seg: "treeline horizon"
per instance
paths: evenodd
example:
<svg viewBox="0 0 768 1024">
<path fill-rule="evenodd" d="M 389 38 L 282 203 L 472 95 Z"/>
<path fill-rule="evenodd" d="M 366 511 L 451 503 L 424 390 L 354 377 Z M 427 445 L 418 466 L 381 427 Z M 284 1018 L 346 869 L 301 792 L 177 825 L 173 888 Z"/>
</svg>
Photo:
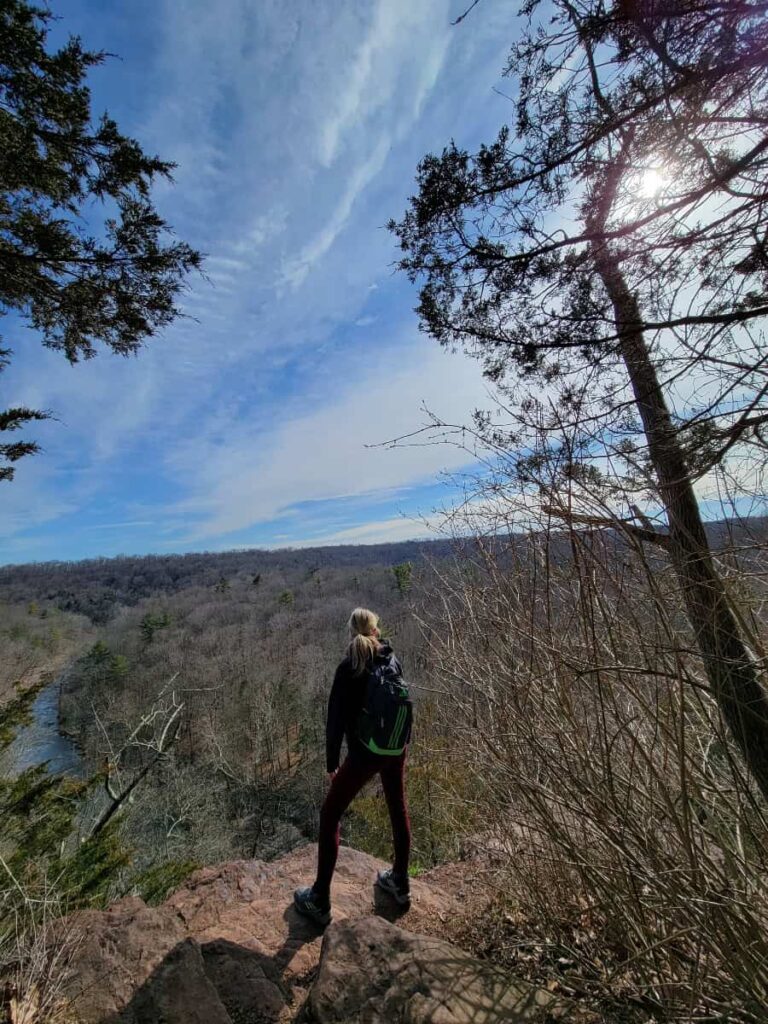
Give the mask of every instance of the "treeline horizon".
<svg viewBox="0 0 768 1024">
<path fill-rule="evenodd" d="M 156 593 L 175 593 L 190 586 L 221 586 L 231 579 L 251 573 L 252 584 L 259 586 L 258 574 L 275 569 L 316 571 L 331 568 L 391 567 L 405 563 L 421 564 L 432 559 L 439 561 L 469 553 L 478 542 L 490 545 L 501 554 L 505 545 L 538 536 L 540 529 L 501 532 L 493 535 L 466 535 L 355 545 L 319 545 L 314 547 L 265 549 L 256 547 L 218 552 L 101 556 L 78 560 L 19 563 L 0 566 L 0 603 L 16 604 L 31 601 L 49 601 L 62 611 L 85 615 L 98 624 L 106 622 L 119 606 L 133 604 Z M 768 533 L 768 516 L 733 517 L 710 521 L 705 526 L 711 545 L 717 549 L 765 540 Z M 570 529 L 564 527 L 551 533 L 549 543 L 562 542 L 563 553 L 569 550 Z M 619 529 L 600 531 L 614 534 L 622 542 Z"/>
<path fill-rule="evenodd" d="M 252 585 L 259 586 L 259 575 L 276 569 L 313 571 L 330 568 L 364 568 L 374 566 L 388 567 L 407 562 L 419 563 L 430 557 L 443 559 L 456 551 L 457 541 L 436 539 L 365 545 L 348 545 L 295 549 L 240 549 L 224 552 L 206 552 L 166 555 L 117 556 L 69 562 L 30 563 L 0 567 L 0 600 L 13 604 L 31 601 L 50 601 L 62 610 L 84 614 L 97 623 L 104 623 L 116 607 L 135 604 L 142 599 L 158 593 L 174 593 L 192 586 L 220 586 L 235 578 L 250 574 Z"/>
</svg>

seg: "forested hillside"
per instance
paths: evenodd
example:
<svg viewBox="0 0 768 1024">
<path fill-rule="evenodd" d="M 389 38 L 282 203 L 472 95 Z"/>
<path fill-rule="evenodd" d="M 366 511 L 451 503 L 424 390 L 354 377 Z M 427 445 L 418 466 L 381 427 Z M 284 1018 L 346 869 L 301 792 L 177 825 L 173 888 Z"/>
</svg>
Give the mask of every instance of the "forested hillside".
<svg viewBox="0 0 768 1024">
<path fill-rule="evenodd" d="M 130 840 L 145 861 L 177 858 L 206 864 L 236 856 L 271 856 L 313 836 L 323 791 L 325 710 L 333 673 L 346 648 L 346 623 L 352 607 L 364 603 L 377 609 L 416 690 L 429 678 L 428 663 L 409 602 L 424 593 L 426 566 L 416 573 L 408 562 L 393 567 L 264 569 L 257 577 L 245 573 L 207 587 L 191 585 L 176 593 L 160 594 L 119 610 L 99 633 L 99 639 L 67 672 L 62 702 L 64 728 L 78 737 L 96 770 L 107 761 L 129 778 L 155 755 L 135 741 L 125 741 L 144 716 L 156 715 L 162 724 L 179 707 L 179 731 L 172 748 L 155 765 L 138 790 L 126 823 Z M 416 863 L 429 864 L 446 855 L 447 834 L 442 822 L 422 811 L 419 791 L 421 774 L 430 772 L 427 748 L 423 747 L 412 763 L 417 826 Z M 362 804 L 353 831 L 365 847 L 386 842 L 380 812 L 371 820 Z"/>
<path fill-rule="evenodd" d="M 474 543 L 471 537 L 390 543 L 266 550 L 256 548 L 215 553 L 205 552 L 177 555 L 149 555 L 91 559 L 73 562 L 47 562 L 0 566 L 0 600 L 15 604 L 32 601 L 52 602 L 58 609 L 87 616 L 94 623 L 104 623 L 123 605 L 132 605 L 144 598 L 175 593 L 188 587 L 204 588 L 225 585 L 236 578 L 257 583 L 264 572 L 309 574 L 323 570 L 361 569 L 451 558 L 463 549 L 471 553 Z M 744 541 L 748 549 L 768 534 L 768 519 L 760 516 L 724 519 L 708 523 L 706 528 L 712 547 L 737 549 Z M 569 545 L 566 532 L 549 529 L 551 547 L 554 553 L 569 551 Z M 488 543 L 498 544 L 499 540 L 488 537 Z"/>
<path fill-rule="evenodd" d="M 0 644 L 2 651 L 0 662 L 0 703 L 10 698 L 16 686 L 29 687 L 45 679 L 51 679 L 74 656 L 81 651 L 90 638 L 95 637 L 94 624 L 84 616 L 63 611 L 55 605 L 45 603 L 41 605 L 34 601 L 17 605 L 0 601 Z"/>
<path fill-rule="evenodd" d="M 122 830 L 143 869 L 167 863 L 211 863 L 234 856 L 272 856 L 314 836 L 323 795 L 325 710 L 334 670 L 346 647 L 349 610 L 361 604 L 375 608 L 402 661 L 418 702 L 417 728 L 410 766 L 417 869 L 452 858 L 479 823 L 477 795 L 492 781 L 485 771 L 470 782 L 464 747 L 478 744 L 459 735 L 466 687 L 495 688 L 499 676 L 522 671 L 510 637 L 528 620 L 531 632 L 523 662 L 534 664 L 543 577 L 548 579 L 546 614 L 559 622 L 575 608 L 567 593 L 585 571 L 584 552 L 598 559 L 605 601 L 630 599 L 640 609 L 669 568 L 660 552 L 642 553 L 620 530 L 594 531 L 586 529 L 483 539 L 270 552 L 256 551 L 5 567 L 1 593 L 36 601 L 3 607 L 7 633 L 22 651 L 43 651 L 49 668 L 63 665 L 51 657 L 53 641 L 69 637 L 70 664 L 62 676 L 61 726 L 79 742 L 91 771 L 105 773 L 104 787 L 92 797 L 92 815 L 125 813 Z M 711 523 L 709 531 L 731 572 L 751 577 L 750 590 L 757 601 L 763 585 L 763 519 Z M 365 850 L 386 855 L 389 841 L 385 810 L 379 801 L 364 799 L 352 810 L 347 837 Z M 505 626 L 474 624 L 475 646 L 465 649 L 464 618 L 476 606 L 483 615 L 503 616 Z M 91 610 L 93 622 L 62 610 L 73 603 Z M 512 596 L 521 609 L 511 622 L 503 609 Z M 568 623 L 555 631 L 560 643 L 570 632 Z M 458 627 L 463 639 L 443 645 Z M 471 653 L 473 666 L 461 665 L 461 658 Z"/>
<path fill-rule="evenodd" d="M 483 928 L 468 920 L 463 944 L 544 984 L 556 963 L 572 960 L 584 998 L 611 1014 L 654 968 L 641 951 L 668 940 L 664 971 L 683 972 L 693 951 L 676 937 L 683 933 L 711 937 L 712 978 L 724 998 L 736 1000 L 726 973 L 740 969 L 746 938 L 725 951 L 705 894 L 729 884 L 747 829 L 751 853 L 738 869 L 749 886 L 762 870 L 761 806 L 703 680 L 689 625 L 680 613 L 675 575 L 664 552 L 617 528 L 610 532 L 583 528 L 428 546 L 443 557 L 364 565 L 368 551 L 344 552 L 351 565 L 334 564 L 333 549 L 311 559 L 275 553 L 255 572 L 253 560 L 227 576 L 200 555 L 208 583 L 192 582 L 112 607 L 108 621 L 81 629 L 77 654 L 62 676 L 62 726 L 77 737 L 94 779 L 79 801 L 76 828 L 89 843 L 121 845 L 108 854 L 111 895 L 131 890 L 159 900 L 195 866 L 251 856 L 269 860 L 315 838 L 325 784 L 324 715 L 333 671 L 345 648 L 347 615 L 359 603 L 375 608 L 401 659 L 416 699 L 416 729 L 409 758 L 408 791 L 414 830 L 412 869 L 416 873 L 478 849 L 492 851 L 506 889 L 484 909 Z M 764 595 L 767 577 L 762 520 L 714 524 L 719 566 L 746 634 L 758 648 L 765 628 Z M 385 805 L 374 784 L 356 801 L 344 823 L 344 842 L 387 859 L 392 844 Z M 50 622 L 83 623 L 49 603 L 4 607 L 13 635 L 33 637 Z M 753 917 L 727 903 L 728 929 L 744 937 Z M 598 956 L 617 979 L 607 986 L 590 966 Z M 120 577 L 121 561 L 97 563 L 100 573 Z M 679 871 L 684 857 L 694 855 L 692 871 Z M 41 582 L 43 566 L 30 571 Z"/>
<path fill-rule="evenodd" d="M 154 594 L 169 594 L 191 586 L 214 586 L 238 576 L 254 578 L 267 570 L 309 572 L 323 568 L 353 568 L 418 561 L 426 557 L 440 558 L 451 552 L 452 545 L 442 540 L 277 550 L 273 551 L 255 549 L 180 555 L 154 555 L 93 559 L 77 562 L 52 562 L 0 567 L 0 599 L 13 603 L 35 600 L 53 601 L 60 609 L 86 615 L 94 622 L 106 622 L 119 604 L 129 605 Z"/>
</svg>

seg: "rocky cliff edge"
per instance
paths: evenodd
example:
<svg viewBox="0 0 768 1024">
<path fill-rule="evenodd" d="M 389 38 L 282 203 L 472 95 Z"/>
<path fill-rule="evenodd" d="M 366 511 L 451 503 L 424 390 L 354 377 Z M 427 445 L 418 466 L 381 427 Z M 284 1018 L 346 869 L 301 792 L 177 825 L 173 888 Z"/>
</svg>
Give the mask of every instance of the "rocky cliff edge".
<svg viewBox="0 0 768 1024">
<path fill-rule="evenodd" d="M 493 1024 L 497 1022 L 542 1021 L 563 1015 L 549 994 L 514 981 L 442 939 L 460 906 L 456 898 L 429 881 L 413 881 L 411 909 L 405 914 L 372 885 L 382 862 L 352 849 L 341 849 L 333 890 L 333 923 L 323 932 L 296 914 L 291 902 L 294 888 L 312 881 L 316 847 L 307 845 L 272 862 L 240 861 L 199 870 L 161 906 L 150 907 L 137 898 L 126 898 L 104 911 L 84 911 L 73 919 L 78 938 L 66 983 L 67 1018 L 78 1024 L 285 1024 L 290 1021 L 379 1024 Z"/>
</svg>

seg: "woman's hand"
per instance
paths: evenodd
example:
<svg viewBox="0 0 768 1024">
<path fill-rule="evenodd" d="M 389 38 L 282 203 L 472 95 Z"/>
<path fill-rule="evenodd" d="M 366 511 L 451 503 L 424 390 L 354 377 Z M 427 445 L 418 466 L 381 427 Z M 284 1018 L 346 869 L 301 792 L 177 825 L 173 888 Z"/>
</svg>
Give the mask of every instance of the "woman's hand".
<svg viewBox="0 0 768 1024">
<path fill-rule="evenodd" d="M 328 784 L 332 783 L 334 779 L 338 772 L 338 767 L 331 772 L 328 772 L 327 774 Z"/>
</svg>

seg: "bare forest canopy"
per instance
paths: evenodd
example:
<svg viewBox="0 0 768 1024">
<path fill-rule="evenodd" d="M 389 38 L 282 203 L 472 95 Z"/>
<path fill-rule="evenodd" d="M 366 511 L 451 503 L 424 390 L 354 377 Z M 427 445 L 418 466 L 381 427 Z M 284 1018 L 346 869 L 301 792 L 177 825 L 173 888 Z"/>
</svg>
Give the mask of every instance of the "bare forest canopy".
<svg viewBox="0 0 768 1024">
<path fill-rule="evenodd" d="M 306 572 L 328 568 L 356 568 L 368 566 L 390 566 L 406 562 L 418 562 L 426 558 L 445 558 L 456 545 L 447 539 L 382 544 L 270 550 L 255 549 L 168 555 L 123 556 L 72 562 L 50 562 L 0 567 L 0 600 L 13 603 L 34 600 L 50 601 L 63 610 L 85 614 L 98 623 L 106 622 L 119 604 L 132 605 L 151 594 L 175 593 L 189 587 L 214 587 L 237 577 L 249 577 L 254 586 L 259 585 L 258 575 L 269 572 L 296 570 Z"/>
<path fill-rule="evenodd" d="M 96 624 L 106 623 L 120 605 L 132 605 L 153 594 L 172 594 L 190 587 L 215 587 L 225 585 L 235 578 L 249 578 L 254 587 L 260 585 L 262 574 L 277 571 L 315 572 L 324 569 L 351 569 L 372 566 L 392 567 L 399 564 L 446 559 L 472 549 L 477 541 L 467 537 L 364 545 L 350 545 L 268 550 L 256 549 L 165 555 L 123 556 L 91 559 L 74 562 L 42 562 L 0 567 L 0 601 L 13 604 L 34 601 L 49 602 L 61 610 L 87 616 Z M 763 542 L 768 532 L 768 517 L 751 517 L 716 521 L 706 525 L 712 547 L 717 549 Z M 564 553 L 570 550 L 568 531 L 550 534 L 549 543 Z M 481 541 L 503 550 L 505 537 L 498 537 Z"/>
<path fill-rule="evenodd" d="M 412 753 L 410 774 L 417 864 L 432 865 L 457 855 L 461 837 L 473 828 L 469 811 L 459 798 L 465 778 L 452 758 L 437 765 L 434 752 L 450 742 L 423 699 L 444 686 L 424 648 L 423 629 L 441 635 L 440 607 L 460 578 L 483 591 L 500 571 L 510 587 L 526 587 L 542 558 L 560 573 L 577 572 L 578 549 L 589 549 L 607 560 L 606 579 L 637 561 L 630 544 L 616 531 L 584 529 L 497 536 L 273 551 L 253 550 L 8 566 L 0 570 L 0 636 L 19 649 L 13 665 L 53 664 L 54 646 L 74 659 L 62 675 L 61 726 L 78 741 L 90 771 L 124 762 L 122 773 L 142 772 L 152 758 L 126 741 L 145 715 L 173 716 L 177 700 L 183 707 L 174 744 L 143 777 L 122 826 L 141 870 L 154 870 L 158 863 L 210 863 L 235 857 L 274 856 L 313 836 L 322 793 L 325 707 L 333 671 L 345 648 L 348 612 L 357 605 L 371 606 L 381 615 L 383 630 L 394 642 L 419 705 L 419 742 Z M 714 522 L 708 527 L 713 548 L 729 549 L 743 569 L 761 568 L 768 518 Z M 348 821 L 347 835 L 357 846 L 387 856 L 387 825 L 376 799 L 365 798 Z M 442 816 L 443 798 L 434 789 L 438 779 L 457 798 L 455 825 Z M 655 550 L 648 555 L 653 571 L 664 575 L 669 566 L 663 552 Z M 92 812 L 98 818 L 110 805 L 104 792 Z"/>
</svg>

